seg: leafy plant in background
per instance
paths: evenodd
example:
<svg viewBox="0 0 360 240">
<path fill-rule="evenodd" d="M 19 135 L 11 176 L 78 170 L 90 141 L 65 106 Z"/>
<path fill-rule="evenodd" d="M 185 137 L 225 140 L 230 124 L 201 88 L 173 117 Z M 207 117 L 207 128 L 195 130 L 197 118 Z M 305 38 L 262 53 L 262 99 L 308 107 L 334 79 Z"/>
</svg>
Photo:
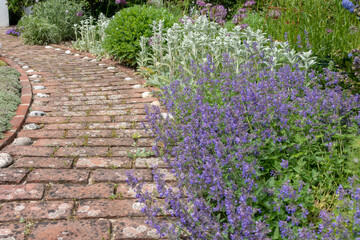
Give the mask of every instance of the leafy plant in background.
<svg viewBox="0 0 360 240">
<path fill-rule="evenodd" d="M 83 1 L 85 5 L 84 9 L 91 14 L 91 16 L 95 17 L 96 19 L 101 13 L 103 14 L 107 17 L 109 17 L 113 16 L 117 12 L 124 7 L 130 7 L 135 5 L 139 5 L 146 4 L 147 0 L 85 0 Z"/>
<path fill-rule="evenodd" d="M 180 235 L 192 239 L 353 239 L 360 237 L 360 191 L 358 178 L 360 171 L 358 158 L 353 158 L 360 148 L 355 149 L 351 143 L 358 140 L 360 121 L 360 100 L 358 95 L 350 95 L 335 86 L 342 76 L 329 70 L 320 75 L 286 65 L 278 68 L 266 67 L 259 69 L 256 61 L 250 60 L 238 66 L 231 56 L 224 54 L 222 64 L 218 64 L 208 55 L 206 62 L 192 63 L 192 70 L 196 76 L 191 86 L 186 75 L 162 89 L 162 102 L 174 119 L 162 119 L 159 108 L 153 107 L 147 110 L 148 124 L 158 143 L 162 143 L 163 149 L 156 145 L 152 148 L 161 156 L 177 179 L 177 188 L 185 191 L 174 191 L 166 185 L 160 172 L 154 171 L 157 191 L 150 193 L 141 191 L 142 182 L 129 173 L 129 184 L 137 190 L 137 196 L 145 205 L 143 211 L 148 217 L 148 223 L 157 228 L 160 233 L 174 239 L 181 239 Z M 163 224 L 154 217 L 165 213 L 171 221 Z M 263 55 L 259 61 L 269 61 Z M 242 70 L 235 72 L 238 67 Z"/>
<path fill-rule="evenodd" d="M 318 70 L 328 66 L 332 60 L 341 72 L 343 59 L 346 58 L 351 49 L 357 48 L 360 41 L 360 23 L 357 18 L 342 6 L 342 2 L 337 0 L 324 0 L 308 1 L 286 0 L 274 1 L 273 7 L 281 7 L 284 9 L 269 9 L 266 13 L 267 19 L 262 29 L 276 40 L 283 41 L 289 41 L 291 47 L 297 51 L 302 51 L 306 46 L 305 38 L 310 42 L 313 53 L 318 57 L 319 61 Z"/>
<path fill-rule="evenodd" d="M 177 21 L 177 18 L 175 17 L 164 8 L 161 9 L 150 6 L 136 6 L 124 9 L 118 12 L 110 22 L 105 32 L 104 49 L 112 56 L 116 59 L 127 65 L 132 66 L 136 66 L 136 57 L 140 50 L 140 37 L 148 37 L 152 36 L 152 29 L 151 24 L 155 21 L 163 20 L 165 28 L 171 27 L 173 23 Z"/>
<path fill-rule="evenodd" d="M 24 7 L 28 7 L 33 5 L 39 2 L 39 0 L 7 0 L 7 2 L 9 13 L 10 25 L 16 25 L 24 13 Z"/>
<path fill-rule="evenodd" d="M 75 35 L 75 40 L 73 43 L 74 48 L 83 51 L 88 51 L 98 56 L 102 56 L 106 54 L 102 44 L 105 38 L 105 31 L 111 19 L 105 17 L 102 12 L 97 20 L 91 16 L 85 20 L 81 20 L 79 25 L 77 24 L 74 25 Z"/>
<path fill-rule="evenodd" d="M 194 20 L 185 16 L 180 23 L 175 23 L 172 27 L 165 31 L 162 21 L 153 25 L 153 37 L 150 38 L 142 37 L 140 42 L 141 50 L 138 60 L 139 71 L 148 77 L 148 83 L 157 86 L 164 86 L 177 79 L 181 76 L 189 78 L 190 86 L 196 77 L 192 71 L 193 65 L 193 61 L 199 63 L 206 61 L 209 52 L 217 69 L 222 63 L 224 53 L 229 53 L 236 67 L 234 72 L 237 74 L 241 73 L 240 65 L 245 63 L 260 55 L 265 56 L 272 60 L 260 62 L 256 67 L 259 70 L 264 67 L 270 66 L 276 68 L 286 64 L 293 66 L 298 63 L 300 68 L 309 69 L 315 62 L 315 58 L 312 56 L 311 51 L 297 53 L 289 48 L 289 45 L 285 42 L 271 42 L 260 30 L 254 31 L 250 28 L 243 30 L 239 25 L 230 31 L 216 23 L 208 20 L 206 16 L 201 16 Z M 151 40 L 150 44 L 147 43 Z"/>
<path fill-rule="evenodd" d="M 20 92 L 21 86 L 19 80 L 20 74 L 15 70 L 9 67 L 5 66 L 0 66 L 0 138 L 4 137 L 3 136 L 3 132 L 10 129 L 11 126 L 10 121 L 15 114 L 17 108 L 20 103 Z"/>
<path fill-rule="evenodd" d="M 33 13 L 27 16 L 23 16 L 19 23 L 19 26 L 23 27 L 23 37 L 26 43 L 33 44 L 41 44 L 58 43 L 61 41 L 71 40 L 75 38 L 75 34 L 72 26 L 79 23 L 82 18 L 82 10 L 83 4 L 79 2 L 63 0 L 47 0 L 47 1 L 36 3 L 32 9 Z"/>
</svg>

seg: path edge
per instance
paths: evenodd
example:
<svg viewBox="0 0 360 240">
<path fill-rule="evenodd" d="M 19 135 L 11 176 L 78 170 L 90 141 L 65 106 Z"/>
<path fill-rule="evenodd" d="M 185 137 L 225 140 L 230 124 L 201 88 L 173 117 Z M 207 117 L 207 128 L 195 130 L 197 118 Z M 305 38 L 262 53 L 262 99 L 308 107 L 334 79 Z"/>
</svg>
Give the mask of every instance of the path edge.
<svg viewBox="0 0 360 240">
<path fill-rule="evenodd" d="M 23 69 L 16 63 L 11 59 L 0 56 L 0 60 L 4 61 L 6 63 L 12 68 L 17 70 L 20 74 L 19 78 L 21 86 L 21 101 L 17 108 L 15 116 L 11 119 L 10 123 L 12 124 L 12 128 L 4 133 L 4 138 L 0 140 L 0 150 L 11 143 L 15 139 L 16 135 L 20 130 L 24 123 L 28 112 L 30 108 L 33 96 L 31 84 L 27 74 L 25 70 Z"/>
</svg>

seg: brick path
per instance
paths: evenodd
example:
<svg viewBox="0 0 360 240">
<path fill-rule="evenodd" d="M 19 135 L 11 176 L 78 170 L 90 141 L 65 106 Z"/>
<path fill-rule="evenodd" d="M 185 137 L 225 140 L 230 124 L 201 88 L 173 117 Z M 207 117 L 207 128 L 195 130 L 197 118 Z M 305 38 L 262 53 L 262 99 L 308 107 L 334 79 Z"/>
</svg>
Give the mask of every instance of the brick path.
<svg viewBox="0 0 360 240">
<path fill-rule="evenodd" d="M 11 167 L 0 169 L 0 239 L 66 240 L 71 239 L 91 240 L 112 239 L 153 239 L 156 235 L 156 231 L 147 227 L 144 223 L 144 218 L 139 210 L 141 207 L 126 184 L 126 172 L 130 169 L 148 181 L 151 189 L 153 178 L 151 169 L 146 168 L 158 160 L 152 157 L 135 159 L 128 157 L 128 151 L 135 152 L 139 148 L 151 149 L 151 138 L 141 130 L 140 122 L 144 119 L 144 105 L 156 101 L 155 97 L 142 98 L 142 93 L 149 90 L 135 87 L 139 82 L 131 79 L 118 68 L 113 69 L 107 65 L 73 54 L 66 54 L 64 50 L 58 50 L 41 46 L 29 46 L 21 44 L 20 39 L 4 35 L 5 30 L 0 32 L 1 47 L 0 52 L 26 68 L 32 84 L 34 96 L 31 111 L 44 111 L 47 115 L 39 117 L 27 117 L 25 125 L 34 123 L 42 128 L 34 130 L 21 129 L 17 137 L 30 137 L 35 142 L 30 146 L 17 146 L 9 145 L 0 151 L 11 154 L 15 160 Z M 133 138 L 133 133 L 140 133 L 142 137 L 135 142 Z M 43 86 L 47 89 L 37 90 L 36 86 Z"/>
</svg>

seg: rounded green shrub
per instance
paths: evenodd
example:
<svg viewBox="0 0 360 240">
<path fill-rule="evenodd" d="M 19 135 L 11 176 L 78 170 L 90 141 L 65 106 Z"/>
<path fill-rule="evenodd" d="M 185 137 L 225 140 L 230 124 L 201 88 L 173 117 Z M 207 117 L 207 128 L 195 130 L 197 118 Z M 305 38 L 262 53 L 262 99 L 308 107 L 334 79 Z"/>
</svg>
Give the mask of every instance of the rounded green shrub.
<svg viewBox="0 0 360 240">
<path fill-rule="evenodd" d="M 49 1 L 40 2 L 34 5 L 32 9 L 32 14 L 25 16 L 20 20 L 19 25 L 23 27 L 23 37 L 25 38 L 25 42 L 31 44 L 41 44 L 58 43 L 61 41 L 71 40 L 75 38 L 75 34 L 74 32 L 73 25 L 79 23 L 82 18 L 78 13 L 82 11 L 83 4 L 82 2 L 63 0 L 47 0 Z"/>
<path fill-rule="evenodd" d="M 142 36 L 147 37 L 152 37 L 152 25 L 154 21 L 164 20 L 164 28 L 171 27 L 173 23 L 179 20 L 165 9 L 161 9 L 150 6 L 134 6 L 118 12 L 110 22 L 105 32 L 104 48 L 111 56 L 125 64 L 133 67 L 136 63 L 136 58 L 141 49 L 140 46 L 140 39 Z"/>
</svg>

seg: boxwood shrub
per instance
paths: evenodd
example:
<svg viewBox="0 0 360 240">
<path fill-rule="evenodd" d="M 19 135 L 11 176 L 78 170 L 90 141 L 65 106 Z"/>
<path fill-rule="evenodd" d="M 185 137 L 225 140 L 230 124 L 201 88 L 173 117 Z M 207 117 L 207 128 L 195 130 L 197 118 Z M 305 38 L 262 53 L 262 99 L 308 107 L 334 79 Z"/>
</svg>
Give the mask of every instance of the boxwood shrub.
<svg viewBox="0 0 360 240">
<path fill-rule="evenodd" d="M 178 19 L 165 9 L 161 9 L 150 6 L 135 6 L 124 9 L 116 14 L 109 24 L 105 32 L 106 34 L 104 45 L 105 49 L 111 56 L 129 66 L 134 66 L 136 63 L 136 58 L 141 49 L 140 46 L 140 40 L 141 36 L 148 37 L 152 37 L 152 25 L 154 21 L 163 20 L 165 28 L 171 27 L 173 23 L 177 21 Z"/>
</svg>

